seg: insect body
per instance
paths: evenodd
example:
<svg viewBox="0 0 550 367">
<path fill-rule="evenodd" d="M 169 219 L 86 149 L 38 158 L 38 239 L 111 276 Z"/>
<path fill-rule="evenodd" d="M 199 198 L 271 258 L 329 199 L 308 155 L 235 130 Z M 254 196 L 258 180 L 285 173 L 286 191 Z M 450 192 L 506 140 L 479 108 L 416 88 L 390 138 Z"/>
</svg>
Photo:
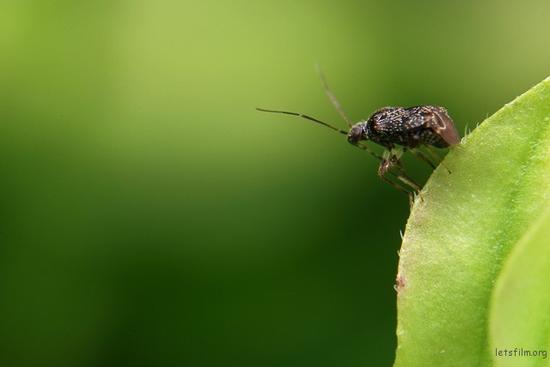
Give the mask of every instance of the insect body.
<svg viewBox="0 0 550 367">
<path fill-rule="evenodd" d="M 300 117 L 322 125 L 347 136 L 348 142 L 368 152 L 380 161 L 378 173 L 382 179 L 398 189 L 410 193 L 402 185 L 388 179 L 385 174 L 391 172 L 396 179 L 410 187 L 415 191 L 420 191 L 420 186 L 407 176 L 401 165 L 400 158 L 402 151 L 409 150 L 418 158 L 435 168 L 435 164 L 418 148 L 425 147 L 447 148 L 456 145 L 461 141 L 452 119 L 445 108 L 437 106 L 426 105 L 406 108 L 402 107 L 384 107 L 374 112 L 368 120 L 352 124 L 329 87 L 322 73 L 318 70 L 322 82 L 327 95 L 341 117 L 345 120 L 349 127 L 348 132 L 313 117 L 301 113 L 257 108 L 258 111 L 287 114 Z M 384 155 L 380 156 L 371 151 L 363 141 L 371 141 L 384 147 L 386 151 Z M 401 151 L 397 151 L 396 146 L 402 147 Z M 397 174 L 391 171 L 396 168 Z M 429 154 L 433 153 L 428 150 Z"/>
<path fill-rule="evenodd" d="M 460 140 L 451 118 L 443 107 L 433 106 L 419 106 L 410 108 L 396 107 L 386 107 L 377 111 L 366 121 L 360 122 L 352 126 L 348 134 L 348 141 L 353 144 L 363 140 L 370 140 L 391 150 L 397 144 L 411 149 L 423 145 L 443 148 L 458 144 Z"/>
</svg>

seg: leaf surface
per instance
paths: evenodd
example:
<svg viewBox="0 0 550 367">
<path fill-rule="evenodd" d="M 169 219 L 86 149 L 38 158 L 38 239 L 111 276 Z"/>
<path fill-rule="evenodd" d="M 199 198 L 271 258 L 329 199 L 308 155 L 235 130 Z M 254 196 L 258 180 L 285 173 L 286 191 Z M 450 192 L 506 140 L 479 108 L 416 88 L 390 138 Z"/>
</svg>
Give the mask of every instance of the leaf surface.
<svg viewBox="0 0 550 367">
<path fill-rule="evenodd" d="M 548 204 L 550 196 L 550 77 L 514 100 L 485 121 L 448 154 L 443 163 L 452 173 L 440 165 L 434 172 L 413 207 L 404 235 L 397 278 L 398 325 L 397 330 L 398 342 L 395 367 L 434 366 L 491 366 L 493 361 L 489 336 L 489 318 L 491 297 L 504 263 L 511 251 Z"/>
<path fill-rule="evenodd" d="M 515 247 L 504 265 L 496 285 L 492 300 L 492 306 L 490 316 L 491 350 L 493 354 L 494 365 L 500 367 L 528 367 L 550 366 L 548 355 L 550 347 L 550 211 L 547 209 L 544 215 L 533 225 L 522 239 Z"/>
</svg>

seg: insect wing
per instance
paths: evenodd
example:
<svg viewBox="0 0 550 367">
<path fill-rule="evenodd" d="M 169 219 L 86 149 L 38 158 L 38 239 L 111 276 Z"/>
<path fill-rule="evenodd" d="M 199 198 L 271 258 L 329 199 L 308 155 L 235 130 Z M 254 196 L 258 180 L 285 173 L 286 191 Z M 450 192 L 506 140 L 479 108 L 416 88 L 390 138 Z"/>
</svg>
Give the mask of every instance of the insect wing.
<svg viewBox="0 0 550 367">
<path fill-rule="evenodd" d="M 460 137 L 451 117 L 448 115 L 446 110 L 440 107 L 431 109 L 431 118 L 428 118 L 426 124 L 445 142 L 447 146 L 452 146 L 457 145 L 460 141 Z"/>
</svg>

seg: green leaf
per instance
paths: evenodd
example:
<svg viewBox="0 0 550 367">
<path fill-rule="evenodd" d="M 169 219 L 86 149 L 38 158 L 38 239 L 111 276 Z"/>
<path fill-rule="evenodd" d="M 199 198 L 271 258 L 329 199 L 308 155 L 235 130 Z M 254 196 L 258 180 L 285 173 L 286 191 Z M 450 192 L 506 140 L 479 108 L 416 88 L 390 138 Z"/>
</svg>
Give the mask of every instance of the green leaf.
<svg viewBox="0 0 550 367">
<path fill-rule="evenodd" d="M 537 85 L 486 120 L 456 147 L 452 149 L 440 167 L 433 174 L 415 203 L 404 234 L 397 279 L 398 326 L 397 330 L 398 342 L 395 367 L 428 366 L 491 366 L 493 359 L 489 338 L 489 317 L 491 297 L 504 262 L 516 244 L 548 204 L 550 197 L 550 78 Z"/>
<path fill-rule="evenodd" d="M 550 365 L 548 354 L 550 345 L 550 210 L 547 210 L 540 220 L 533 225 L 519 243 L 515 247 L 502 269 L 493 294 L 490 318 L 491 348 L 493 352 L 494 365 L 499 367 L 546 366 Z M 536 356 L 525 355 L 526 352 L 536 354 Z"/>
</svg>

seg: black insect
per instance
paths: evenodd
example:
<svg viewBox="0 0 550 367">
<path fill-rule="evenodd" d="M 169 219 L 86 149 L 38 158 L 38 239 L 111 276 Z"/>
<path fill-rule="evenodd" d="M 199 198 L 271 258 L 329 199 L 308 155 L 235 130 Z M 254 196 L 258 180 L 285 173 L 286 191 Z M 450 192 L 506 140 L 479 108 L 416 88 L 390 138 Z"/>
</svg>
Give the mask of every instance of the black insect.
<svg viewBox="0 0 550 367">
<path fill-rule="evenodd" d="M 401 164 L 400 158 L 403 151 L 409 151 L 433 168 L 437 166 L 419 148 L 423 147 L 427 148 L 427 154 L 435 156 L 430 147 L 445 148 L 459 144 L 460 138 L 452 120 L 445 108 L 431 105 L 404 108 L 400 107 L 384 107 L 374 112 L 367 120 L 352 124 L 343 110 L 340 104 L 328 86 L 323 74 L 318 70 L 325 92 L 337 111 L 349 127 L 348 132 L 313 117 L 301 113 L 286 111 L 257 108 L 258 111 L 292 115 L 304 118 L 330 128 L 335 131 L 347 136 L 348 142 L 368 152 L 380 161 L 378 175 L 385 181 L 400 190 L 409 193 L 403 185 L 390 180 L 386 177 L 387 173 L 392 174 L 395 178 L 415 191 L 420 191 L 420 186 L 407 176 Z M 368 148 L 364 141 L 372 141 L 384 147 L 385 151 L 383 156 L 379 156 Z"/>
</svg>

